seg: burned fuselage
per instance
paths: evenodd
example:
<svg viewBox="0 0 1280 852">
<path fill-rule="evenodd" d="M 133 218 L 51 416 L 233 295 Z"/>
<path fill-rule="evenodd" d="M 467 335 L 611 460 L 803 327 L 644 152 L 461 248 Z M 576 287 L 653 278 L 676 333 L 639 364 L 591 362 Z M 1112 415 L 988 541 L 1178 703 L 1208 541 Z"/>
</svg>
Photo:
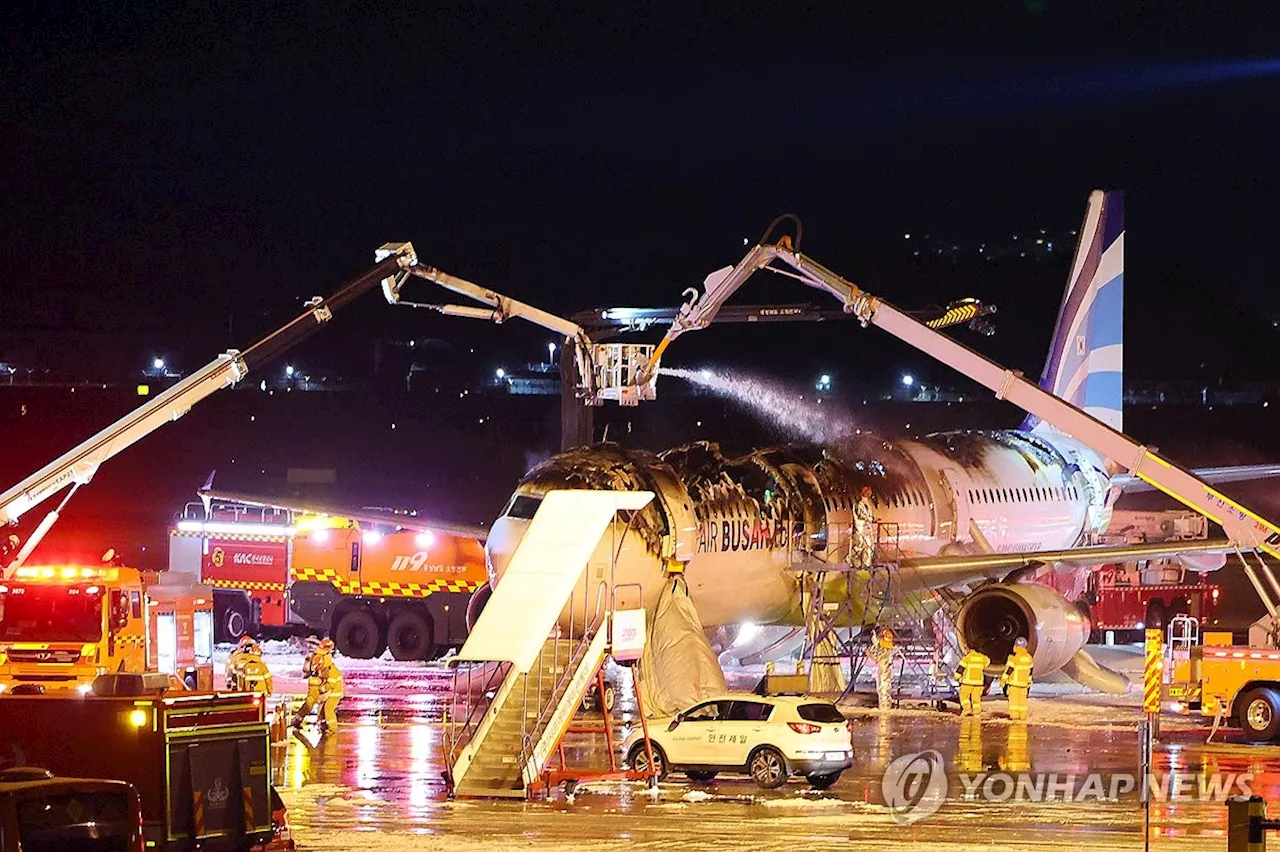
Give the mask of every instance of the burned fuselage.
<svg viewBox="0 0 1280 852">
<path fill-rule="evenodd" d="M 491 582 L 496 581 L 546 492 L 563 488 L 652 490 L 658 498 L 642 512 L 620 519 L 602 542 L 589 571 L 591 580 L 640 589 L 646 607 L 656 601 L 658 586 L 671 569 L 682 569 L 705 626 L 743 623 L 796 623 L 800 617 L 797 565 L 846 562 L 850 555 L 855 501 L 863 485 L 871 489 L 879 559 L 892 563 L 903 557 L 963 553 L 1030 551 L 1074 546 L 1093 531 L 1105 505 L 1105 488 L 1098 488 L 1100 463 L 1023 431 L 939 433 L 914 440 L 890 441 L 865 432 L 828 447 L 774 447 L 728 458 L 714 442 L 697 442 L 654 454 L 605 443 L 566 451 L 537 466 L 524 477 L 491 532 L 487 547 Z"/>
</svg>

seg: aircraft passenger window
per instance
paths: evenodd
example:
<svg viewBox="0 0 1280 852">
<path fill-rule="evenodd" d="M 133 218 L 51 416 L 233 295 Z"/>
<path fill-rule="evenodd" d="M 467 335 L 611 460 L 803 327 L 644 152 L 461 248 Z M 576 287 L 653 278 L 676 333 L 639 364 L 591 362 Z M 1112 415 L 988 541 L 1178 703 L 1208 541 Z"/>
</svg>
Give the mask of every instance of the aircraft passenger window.
<svg viewBox="0 0 1280 852">
<path fill-rule="evenodd" d="M 542 499 L 541 497 L 533 497 L 525 495 L 519 495 L 514 497 L 506 513 L 506 516 L 519 519 L 532 519 L 536 513 Z"/>
</svg>

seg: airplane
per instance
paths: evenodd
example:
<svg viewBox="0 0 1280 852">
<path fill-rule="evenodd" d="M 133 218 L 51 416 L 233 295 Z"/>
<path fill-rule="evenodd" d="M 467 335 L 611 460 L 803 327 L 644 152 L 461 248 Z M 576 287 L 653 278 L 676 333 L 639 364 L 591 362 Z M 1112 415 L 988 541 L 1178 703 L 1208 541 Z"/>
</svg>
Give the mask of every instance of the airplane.
<svg viewBox="0 0 1280 852">
<path fill-rule="evenodd" d="M 881 560 L 894 566 L 888 579 L 863 571 L 844 627 L 865 627 L 893 616 L 937 612 L 944 598 L 960 601 L 954 624 L 958 641 L 1002 664 L 1019 636 L 1028 638 L 1038 677 L 1060 670 L 1095 690 L 1123 693 L 1128 679 L 1099 667 L 1084 650 L 1090 630 L 1087 612 L 1045 580 L 1050 572 L 1079 574 L 1110 562 L 1177 556 L 1194 571 L 1214 570 L 1225 563 L 1226 541 L 1160 543 L 1104 547 L 1089 546 L 1108 527 L 1115 502 L 1126 486 L 1141 486 L 1088 447 L 1044 423 L 1029 419 L 1015 430 L 945 432 L 907 439 L 888 439 L 863 432 L 829 445 L 772 447 L 728 459 L 714 442 L 702 441 L 655 453 L 604 443 L 574 448 L 549 458 L 525 474 L 489 532 L 486 549 L 490 585 L 496 586 L 545 494 L 563 488 L 654 491 L 656 498 L 645 510 L 617 519 L 613 535 L 606 534 L 588 566 L 611 566 L 613 588 L 636 586 L 651 618 L 671 568 L 681 569 L 698 616 L 706 630 L 741 625 L 803 625 L 801 574 L 849 561 L 857 495 L 869 486 Z M 1091 194 L 1040 385 L 1118 430 L 1122 428 L 1123 195 L 1115 191 Z M 1275 474 L 1272 465 L 1195 471 L 1209 481 L 1231 481 Z M 842 594 L 845 575 L 830 574 L 829 594 Z"/>
</svg>

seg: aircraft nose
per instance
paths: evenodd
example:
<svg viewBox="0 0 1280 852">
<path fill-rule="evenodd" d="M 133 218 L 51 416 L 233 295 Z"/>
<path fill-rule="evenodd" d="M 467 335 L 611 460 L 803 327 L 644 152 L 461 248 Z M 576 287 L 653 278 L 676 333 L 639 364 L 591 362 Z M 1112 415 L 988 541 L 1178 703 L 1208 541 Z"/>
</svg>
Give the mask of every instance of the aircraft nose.
<svg viewBox="0 0 1280 852">
<path fill-rule="evenodd" d="M 495 588 L 506 569 L 528 526 L 529 521 L 510 517 L 502 517 L 494 522 L 490 530 L 485 547 L 486 567 L 490 585 Z"/>
</svg>

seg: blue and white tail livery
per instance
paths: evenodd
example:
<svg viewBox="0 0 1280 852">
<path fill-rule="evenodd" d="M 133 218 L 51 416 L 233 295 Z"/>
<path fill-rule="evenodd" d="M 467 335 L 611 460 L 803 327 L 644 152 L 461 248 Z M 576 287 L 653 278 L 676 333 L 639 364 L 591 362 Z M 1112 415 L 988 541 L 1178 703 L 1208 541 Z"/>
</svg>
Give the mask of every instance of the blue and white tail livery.
<svg viewBox="0 0 1280 852">
<path fill-rule="evenodd" d="M 1117 431 L 1123 431 L 1123 315 L 1124 215 L 1123 192 L 1093 191 L 1090 197 L 1048 356 L 1040 382 L 1042 388 L 1078 407 Z"/>
</svg>

